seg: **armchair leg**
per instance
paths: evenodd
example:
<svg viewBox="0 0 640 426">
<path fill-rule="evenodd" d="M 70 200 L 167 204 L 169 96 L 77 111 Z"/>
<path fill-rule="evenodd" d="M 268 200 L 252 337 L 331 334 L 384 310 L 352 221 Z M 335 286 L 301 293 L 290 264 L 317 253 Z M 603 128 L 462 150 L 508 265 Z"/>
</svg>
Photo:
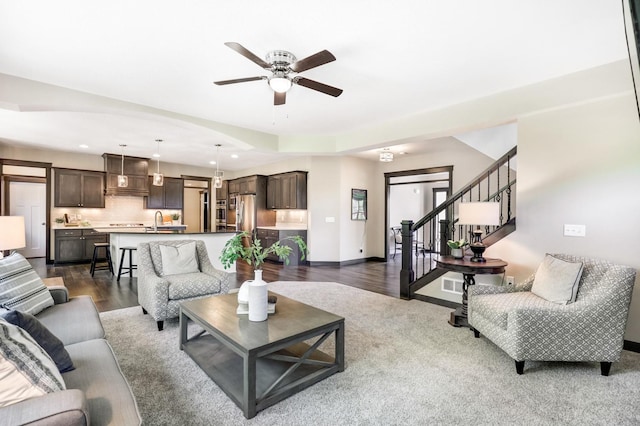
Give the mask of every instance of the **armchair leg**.
<svg viewBox="0 0 640 426">
<path fill-rule="evenodd" d="M 162 331 L 163 329 L 164 321 L 157 321 L 157 323 L 158 331 Z"/>
<path fill-rule="evenodd" d="M 143 307 L 141 307 L 142 309 L 143 314 L 146 315 L 148 314 L 147 310 Z"/>
<path fill-rule="evenodd" d="M 480 333 L 477 329 L 473 328 L 472 331 L 473 329 L 474 336 L 475 338 L 479 338 L 480 337 Z"/>
<path fill-rule="evenodd" d="M 524 360 L 520 361 L 515 360 L 516 371 L 518 375 L 522 375 L 524 371 L 524 366 L 525 362 Z"/>
<path fill-rule="evenodd" d="M 601 362 L 601 375 L 604 376 L 608 376 L 612 365 L 612 362 Z"/>
</svg>

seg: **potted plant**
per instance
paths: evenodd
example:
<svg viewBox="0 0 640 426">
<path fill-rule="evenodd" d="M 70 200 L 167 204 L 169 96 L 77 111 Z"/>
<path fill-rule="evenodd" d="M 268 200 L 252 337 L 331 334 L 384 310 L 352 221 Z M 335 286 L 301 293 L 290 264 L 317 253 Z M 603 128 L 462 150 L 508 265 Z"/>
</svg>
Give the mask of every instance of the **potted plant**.
<svg viewBox="0 0 640 426">
<path fill-rule="evenodd" d="M 288 265 L 290 256 L 293 250 L 290 246 L 281 244 L 286 240 L 293 241 L 299 248 L 302 261 L 308 253 L 306 242 L 299 236 L 291 236 L 279 240 L 267 247 L 263 247 L 260 239 L 258 239 L 251 233 L 245 231 L 237 234 L 226 243 L 219 258 L 224 268 L 227 269 L 238 260 L 243 260 L 254 268 L 254 280 L 246 281 L 242 284 L 238 293 L 238 299 L 239 305 L 238 312 L 243 312 L 247 303 L 248 305 L 249 321 L 262 321 L 267 319 L 268 295 L 266 284 L 262 279 L 262 266 L 268 255 L 275 254 Z M 245 241 L 249 242 L 245 246 Z"/>
<path fill-rule="evenodd" d="M 451 255 L 455 258 L 460 259 L 464 258 L 464 250 L 469 244 L 464 238 L 459 240 L 448 240 L 447 243 L 451 250 Z"/>
<path fill-rule="evenodd" d="M 179 225 L 180 223 L 180 215 L 179 213 L 175 213 L 171 215 L 173 224 L 175 225 Z"/>
</svg>

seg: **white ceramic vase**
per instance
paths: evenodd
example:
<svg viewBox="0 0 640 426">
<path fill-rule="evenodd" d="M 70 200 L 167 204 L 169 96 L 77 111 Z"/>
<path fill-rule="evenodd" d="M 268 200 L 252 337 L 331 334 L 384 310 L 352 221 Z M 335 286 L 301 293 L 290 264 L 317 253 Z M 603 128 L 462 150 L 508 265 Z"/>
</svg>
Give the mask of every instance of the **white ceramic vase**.
<svg viewBox="0 0 640 426">
<path fill-rule="evenodd" d="M 267 283 L 262 280 L 262 270 L 254 270 L 254 281 L 248 281 L 248 300 L 249 304 L 248 311 L 249 309 L 248 317 L 249 321 L 257 322 L 266 320 L 268 316 L 268 294 Z"/>
<path fill-rule="evenodd" d="M 464 249 L 460 248 L 456 249 L 451 249 L 451 253 L 453 257 L 457 259 L 461 259 L 464 258 Z"/>
</svg>

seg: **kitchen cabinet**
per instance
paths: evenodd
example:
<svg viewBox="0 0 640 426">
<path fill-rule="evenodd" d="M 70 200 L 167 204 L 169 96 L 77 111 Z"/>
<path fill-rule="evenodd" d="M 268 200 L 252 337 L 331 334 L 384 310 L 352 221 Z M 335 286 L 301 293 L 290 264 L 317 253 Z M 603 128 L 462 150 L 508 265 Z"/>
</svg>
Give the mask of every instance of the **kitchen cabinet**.
<svg viewBox="0 0 640 426">
<path fill-rule="evenodd" d="M 280 240 L 293 236 L 300 236 L 306 243 L 307 237 L 307 230 L 293 230 L 257 228 L 257 238 L 260 239 L 262 247 L 267 247 Z M 302 264 L 306 264 L 306 259 L 303 261 L 300 260 L 300 251 L 298 245 L 293 241 L 289 240 L 281 241 L 281 245 L 286 245 L 291 247 L 292 251 L 289 257 L 289 266 L 296 266 Z M 276 254 L 270 254 L 266 259 L 273 261 L 283 263 Z"/>
<path fill-rule="evenodd" d="M 122 159 L 121 155 L 111 154 L 104 153 L 103 156 L 105 165 L 106 177 L 106 195 L 115 195 L 146 196 L 149 194 L 148 163 L 149 159 L 145 158 L 124 156 L 124 173 L 128 178 L 128 187 L 118 187 L 117 178 L 122 172 Z"/>
<path fill-rule="evenodd" d="M 216 188 L 216 201 L 227 200 L 229 191 L 228 190 L 228 181 L 224 180 L 226 181 L 222 181 L 222 187 L 220 188 Z"/>
<path fill-rule="evenodd" d="M 239 193 L 240 189 L 240 179 L 235 179 L 228 182 L 228 193 L 231 194 L 235 194 Z"/>
<path fill-rule="evenodd" d="M 101 208 L 105 208 L 104 189 L 104 173 L 100 172 L 78 170 L 66 169 L 55 169 L 54 198 L 54 207 L 70 207 Z"/>
<path fill-rule="evenodd" d="M 265 176 L 253 175 L 255 176 L 244 177 L 235 179 L 228 181 L 228 194 L 256 194 L 260 186 L 261 181 L 266 178 Z"/>
<path fill-rule="evenodd" d="M 267 208 L 272 209 L 307 209 L 307 172 L 290 172 L 269 176 L 267 187 Z"/>
<path fill-rule="evenodd" d="M 149 176 L 148 179 L 149 195 L 145 197 L 144 201 L 146 209 L 183 209 L 184 201 L 184 182 L 182 178 L 174 178 L 164 177 L 164 182 L 163 186 L 156 186 L 152 185 L 153 176 Z"/>
<path fill-rule="evenodd" d="M 91 229 L 59 229 L 55 231 L 55 263 L 91 261 L 93 255 L 94 243 L 108 242 L 108 235 Z"/>
</svg>

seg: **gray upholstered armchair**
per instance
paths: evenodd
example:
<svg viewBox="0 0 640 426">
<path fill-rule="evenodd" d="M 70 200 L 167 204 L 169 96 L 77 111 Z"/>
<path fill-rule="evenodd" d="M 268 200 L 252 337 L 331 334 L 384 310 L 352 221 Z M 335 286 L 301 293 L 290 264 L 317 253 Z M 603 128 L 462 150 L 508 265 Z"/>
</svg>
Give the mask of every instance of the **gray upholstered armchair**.
<svg viewBox="0 0 640 426">
<path fill-rule="evenodd" d="M 515 360 L 517 374 L 523 374 L 525 361 L 570 361 L 601 362 L 601 375 L 608 376 L 612 362 L 618 361 L 622 350 L 629 307 L 636 274 L 635 269 L 601 260 L 558 254 L 551 256 L 566 262 L 582 262 L 583 268 L 579 280 L 575 302 L 566 304 L 553 303 L 531 292 L 535 274 L 524 282 L 514 286 L 473 286 L 469 288 L 468 316 L 476 337 L 481 333 Z"/>
<path fill-rule="evenodd" d="M 138 299 L 144 314 L 148 314 L 157 321 L 158 330 L 162 331 L 165 319 L 179 317 L 179 304 L 183 301 L 228 293 L 230 282 L 230 274 L 214 268 L 210 261 L 204 242 L 200 240 L 172 240 L 139 244 L 137 249 L 138 257 Z M 195 254 L 193 246 L 189 243 L 195 243 Z"/>
</svg>

